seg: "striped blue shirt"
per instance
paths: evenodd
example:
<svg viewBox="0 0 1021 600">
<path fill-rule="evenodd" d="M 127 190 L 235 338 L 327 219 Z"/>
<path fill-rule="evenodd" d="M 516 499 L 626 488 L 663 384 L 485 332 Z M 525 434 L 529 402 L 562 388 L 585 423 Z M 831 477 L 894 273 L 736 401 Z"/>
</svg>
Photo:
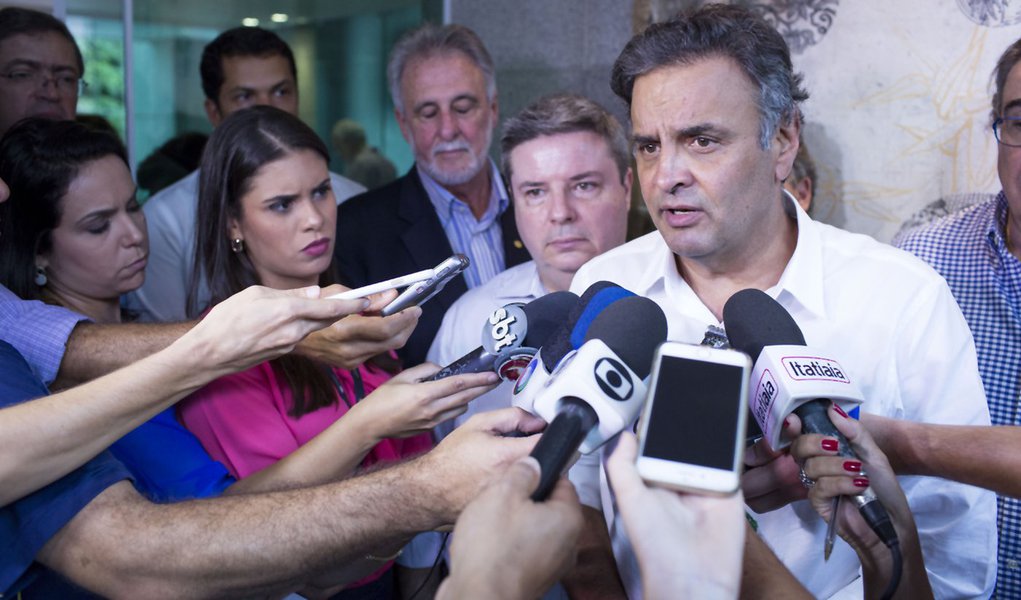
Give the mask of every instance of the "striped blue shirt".
<svg viewBox="0 0 1021 600">
<path fill-rule="evenodd" d="M 48 385 L 56 379 L 69 337 L 77 324 L 87 318 L 61 307 L 47 304 L 37 300 L 25 301 L 18 297 L 4 286 L 0 286 L 0 340 L 12 345 L 30 364 L 34 373 L 43 383 Z"/>
<path fill-rule="evenodd" d="M 420 169 L 416 170 L 420 178 L 454 252 L 465 254 L 471 263 L 464 273 L 468 289 L 479 286 L 506 269 L 500 217 L 509 205 L 508 195 L 496 166 L 489 160 L 491 187 L 489 205 L 480 219 L 476 219 L 468 205 L 456 197 Z"/>
<path fill-rule="evenodd" d="M 897 242 L 900 247 L 913 253 L 928 263 L 946 279 L 969 325 L 975 340 L 980 372 L 989 405 L 993 425 L 1021 425 L 1021 292 L 1021 262 L 1009 252 L 1003 235 L 1007 214 L 1007 201 L 1002 191 L 980 203 L 947 216 L 922 229 L 909 233 Z M 1021 598 L 1021 499 L 998 497 L 998 527 L 999 535 L 998 570 L 995 598 Z"/>
</svg>

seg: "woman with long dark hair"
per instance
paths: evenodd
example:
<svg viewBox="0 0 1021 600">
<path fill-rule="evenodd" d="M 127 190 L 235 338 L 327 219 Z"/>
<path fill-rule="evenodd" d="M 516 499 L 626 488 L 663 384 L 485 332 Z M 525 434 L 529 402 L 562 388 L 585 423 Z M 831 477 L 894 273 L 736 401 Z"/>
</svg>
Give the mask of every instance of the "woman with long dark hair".
<svg viewBox="0 0 1021 600">
<path fill-rule="evenodd" d="M 327 150 L 316 134 L 296 117 L 271 107 L 255 107 L 234 113 L 215 129 L 202 159 L 196 233 L 195 272 L 208 283 L 213 304 L 254 283 L 280 289 L 331 284 L 336 214 L 336 202 L 330 187 Z M 467 398 L 454 399 L 437 418 L 425 418 L 414 402 L 393 395 L 368 394 L 390 378 L 391 372 L 371 362 L 348 372 L 293 353 L 213 382 L 179 404 L 179 416 L 212 455 L 241 479 L 261 470 L 293 452 L 329 427 L 335 442 L 332 460 L 351 471 L 380 462 L 396 460 L 432 447 L 428 429 L 462 410 Z M 436 368 L 424 365 L 398 375 L 396 380 L 411 383 Z M 198 281 L 191 284 L 192 309 L 197 295 Z M 379 585 L 376 590 L 365 590 L 364 598 L 383 591 Z"/>
<path fill-rule="evenodd" d="M 0 283 L 22 298 L 64 306 L 99 323 L 121 322 L 120 295 L 142 285 L 148 253 L 148 240 L 144 216 L 138 204 L 123 145 L 112 135 L 91 130 L 76 122 L 33 119 L 21 122 L 4 137 L 0 172 L 11 188 L 11 200 L 0 205 L 0 233 L 5 241 L 4 253 L 0 253 Z"/>
</svg>

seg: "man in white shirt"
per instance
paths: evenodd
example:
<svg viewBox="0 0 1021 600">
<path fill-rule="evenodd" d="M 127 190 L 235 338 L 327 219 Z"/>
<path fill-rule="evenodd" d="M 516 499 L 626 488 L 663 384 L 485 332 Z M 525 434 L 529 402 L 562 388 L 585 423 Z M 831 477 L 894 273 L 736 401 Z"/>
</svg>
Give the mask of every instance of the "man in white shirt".
<svg viewBox="0 0 1021 600">
<path fill-rule="evenodd" d="M 501 143 L 503 172 L 513 201 L 519 235 L 533 260 L 509 269 L 461 296 L 448 311 L 427 356 L 429 361 L 446 366 L 480 345 L 480 330 L 494 309 L 513 302 L 529 302 L 550 292 L 567 290 L 576 271 L 589 259 L 624 242 L 632 179 L 629 151 L 624 129 L 610 113 L 589 99 L 573 94 L 559 94 L 540 99 L 504 123 Z M 444 435 L 476 413 L 510 406 L 512 385 L 507 382 L 471 402 L 466 413 L 440 426 Z"/>
<path fill-rule="evenodd" d="M 233 112 L 254 105 L 270 105 L 296 115 L 299 107 L 296 67 L 289 45 L 273 32 L 256 27 L 238 27 L 222 33 L 204 48 L 200 68 L 207 117 L 214 127 Z M 151 198 L 142 206 L 148 223 L 150 250 L 145 281 L 142 287 L 128 295 L 127 304 L 147 321 L 181 321 L 196 314 L 188 314 L 187 297 L 194 266 L 195 228 L 199 172 L 196 170 Z M 331 184 L 338 204 L 366 190 L 363 186 L 331 172 Z M 208 287 L 200 280 L 198 303 L 193 312 L 204 310 L 209 300 Z"/>
<path fill-rule="evenodd" d="M 548 293 L 569 289 L 574 273 L 591 258 L 625 242 L 633 173 L 625 131 L 617 119 L 595 102 L 575 94 L 557 94 L 540 99 L 504 123 L 501 141 L 502 169 L 511 196 L 518 233 L 533 260 L 511 268 L 461 296 L 447 312 L 428 354 L 429 361 L 445 366 L 480 345 L 480 329 L 493 310 L 511 302 L 529 302 Z M 511 406 L 512 383 L 506 382 L 469 403 L 466 413 L 436 428 L 441 438 L 475 414 Z M 566 597 L 563 588 L 556 586 L 545 595 L 546 600 Z"/>
<path fill-rule="evenodd" d="M 631 40 L 613 66 L 611 86 L 631 107 L 633 149 L 643 196 L 658 230 L 593 260 L 577 272 L 571 288 L 578 293 L 597 280 L 608 279 L 659 303 L 668 317 L 669 339 L 698 343 L 709 325 L 721 326 L 722 307 L 732 294 L 747 287 L 765 290 L 793 314 L 811 347 L 839 358 L 857 380 L 865 396 L 863 411 L 910 420 L 941 423 L 989 424 L 971 334 L 944 281 L 919 260 L 867 238 L 813 222 L 781 188 L 797 154 L 801 103 L 807 96 L 792 68 L 786 43 L 773 27 L 743 8 L 714 5 L 651 27 Z M 828 562 L 822 560 L 826 524 L 809 508 L 797 478 L 798 467 L 788 455 L 762 458 L 750 451 L 741 487 L 766 542 L 815 597 L 861 597 L 858 559 L 850 547 L 839 541 Z M 933 589 L 937 597 L 989 597 L 995 579 L 995 503 L 991 493 L 944 480 L 906 477 L 901 480 L 915 516 Z M 631 598 L 640 597 L 638 571 L 629 543 L 615 514 L 612 495 L 597 464 L 582 462 L 571 473 L 584 502 L 596 496 L 607 520 L 619 573 Z"/>
</svg>

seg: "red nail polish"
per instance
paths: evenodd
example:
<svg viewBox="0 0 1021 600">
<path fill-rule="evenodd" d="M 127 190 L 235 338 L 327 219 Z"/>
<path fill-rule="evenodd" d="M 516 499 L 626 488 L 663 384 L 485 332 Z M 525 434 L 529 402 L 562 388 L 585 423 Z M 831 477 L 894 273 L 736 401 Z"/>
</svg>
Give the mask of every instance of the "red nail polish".
<svg viewBox="0 0 1021 600">
<path fill-rule="evenodd" d="M 834 408 L 836 412 L 840 415 L 845 418 L 849 418 L 848 414 L 838 405 L 834 404 Z"/>
<path fill-rule="evenodd" d="M 857 473 L 861 472 L 862 466 L 860 462 L 854 461 L 846 461 L 842 464 L 845 471 Z"/>
<path fill-rule="evenodd" d="M 833 439 L 823 439 L 821 442 L 821 446 L 823 450 L 828 451 L 837 451 L 839 446 L 838 441 Z"/>
<path fill-rule="evenodd" d="M 869 480 L 866 478 L 855 478 L 852 483 L 857 487 L 864 488 L 869 487 Z"/>
<path fill-rule="evenodd" d="M 789 418 L 785 418 L 784 422 L 783 423 L 782 429 L 784 429 L 784 430 L 788 428 L 790 423 Z"/>
</svg>

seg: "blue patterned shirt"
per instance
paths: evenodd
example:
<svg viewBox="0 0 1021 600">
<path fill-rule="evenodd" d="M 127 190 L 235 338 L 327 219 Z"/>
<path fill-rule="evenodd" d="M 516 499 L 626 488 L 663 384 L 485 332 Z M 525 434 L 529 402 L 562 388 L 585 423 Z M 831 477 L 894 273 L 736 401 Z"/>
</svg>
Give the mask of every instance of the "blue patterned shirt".
<svg viewBox="0 0 1021 600">
<path fill-rule="evenodd" d="M 482 285 L 505 269 L 505 262 L 500 217 L 509 205 L 508 195 L 496 166 L 488 160 L 491 184 L 490 200 L 486 211 L 480 219 L 476 219 L 468 205 L 457 198 L 419 168 L 418 173 L 454 252 L 465 254 L 471 262 L 464 274 L 469 289 Z"/>
<path fill-rule="evenodd" d="M 1009 252 L 1003 235 L 1007 214 L 1007 200 L 1001 192 L 980 203 L 949 215 L 920 230 L 908 233 L 897 244 L 926 261 L 946 279 L 969 325 L 975 340 L 980 372 L 989 405 L 993 425 L 1021 425 L 1019 402 L 1021 398 L 1021 262 Z M 998 570 L 996 597 L 1021 599 L 1021 499 L 999 497 L 998 529 L 999 535 Z"/>
</svg>

